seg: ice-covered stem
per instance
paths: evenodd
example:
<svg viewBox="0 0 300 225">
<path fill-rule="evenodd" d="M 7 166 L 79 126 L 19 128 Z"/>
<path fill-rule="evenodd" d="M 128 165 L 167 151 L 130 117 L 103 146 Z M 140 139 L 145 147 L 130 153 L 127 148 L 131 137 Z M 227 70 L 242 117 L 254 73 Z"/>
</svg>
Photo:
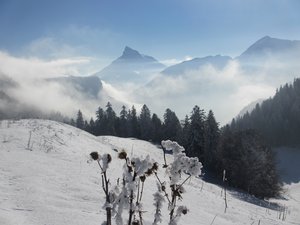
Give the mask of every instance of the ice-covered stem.
<svg viewBox="0 0 300 225">
<path fill-rule="evenodd" d="M 141 177 L 140 178 L 141 182 L 142 180 L 142 185 L 139 198 L 138 199 L 140 203 L 142 200 L 143 193 L 145 180 L 145 176 Z"/>
<path fill-rule="evenodd" d="M 176 194 L 176 190 L 175 186 L 177 185 L 171 185 L 172 196 L 171 205 L 169 206 L 170 208 L 170 221 L 174 220 L 173 219 L 173 216 L 176 205 L 176 196 L 177 198 Z"/>
<path fill-rule="evenodd" d="M 171 202 L 169 198 L 168 193 L 167 193 L 165 184 L 161 182 L 161 181 L 156 172 L 154 173 L 160 185 L 161 189 L 164 193 L 164 195 L 167 199 L 169 204 L 171 204 Z"/>
<path fill-rule="evenodd" d="M 111 202 L 109 190 L 109 179 L 107 179 L 106 171 L 104 171 L 102 175 L 102 183 L 103 189 L 105 193 L 106 199 L 106 204 L 107 202 L 106 209 L 107 221 L 107 225 L 111 225 L 111 218 L 112 216 L 111 209 L 112 211 Z"/>
<path fill-rule="evenodd" d="M 169 225 L 173 225 L 177 224 L 176 220 L 177 221 L 181 214 L 186 214 L 187 209 L 183 210 L 181 206 L 177 207 L 177 212 L 174 216 L 176 207 L 177 199 L 180 198 L 183 191 L 183 185 L 193 176 L 197 176 L 201 175 L 201 170 L 202 166 L 201 162 L 199 162 L 198 158 L 193 158 L 187 157 L 184 152 L 184 148 L 177 143 L 178 142 L 173 142 L 169 140 L 166 141 L 162 141 L 161 145 L 164 153 L 164 162 L 165 160 L 164 168 L 166 168 L 166 171 L 169 176 L 170 180 L 171 196 L 171 202 L 168 197 L 170 216 Z M 172 151 L 173 155 L 173 162 L 167 165 L 165 157 L 165 150 Z M 188 174 L 188 176 L 185 180 L 181 182 L 182 176 L 181 177 L 182 172 Z M 168 196 L 167 192 L 163 190 L 165 192 L 165 196 L 169 197 Z M 162 185 L 162 182 L 158 179 L 160 184 Z M 156 175 L 157 179 L 159 177 Z"/>
<path fill-rule="evenodd" d="M 185 206 L 179 206 L 176 211 L 176 215 L 169 221 L 169 225 L 177 225 L 177 223 L 179 219 L 181 216 L 182 215 L 186 215 L 188 211 L 187 207 Z"/>
<path fill-rule="evenodd" d="M 89 154 L 93 160 L 97 161 L 97 162 L 102 173 L 101 176 L 102 184 L 102 188 L 105 194 L 106 198 L 105 206 L 106 212 L 106 223 L 107 225 L 111 225 L 112 211 L 112 205 L 110 193 L 109 188 L 109 179 L 107 178 L 107 174 L 106 172 L 108 168 L 108 166 L 112 159 L 110 154 L 105 154 L 101 156 L 97 153 L 99 152 L 93 152 Z M 101 160 L 101 164 L 100 162 Z"/>
<path fill-rule="evenodd" d="M 142 206 L 141 202 L 143 194 L 144 187 L 144 183 L 146 179 L 146 176 L 150 176 L 153 172 L 157 170 L 158 164 L 153 162 L 150 158 L 149 155 L 144 158 L 135 157 L 131 158 L 127 157 L 127 152 L 123 151 L 119 153 L 119 158 L 125 160 L 124 171 L 124 178 L 126 182 L 126 187 L 128 195 L 128 203 L 129 209 L 128 225 L 131 225 L 137 222 L 141 225 L 143 224 L 142 217 Z"/>
<path fill-rule="evenodd" d="M 168 166 L 166 159 L 166 150 L 163 145 L 162 143 L 161 145 L 163 152 L 164 163 L 163 168 L 167 168 Z"/>
<path fill-rule="evenodd" d="M 155 207 L 154 221 L 152 225 L 157 225 L 162 222 L 162 218 L 161 209 L 164 201 L 164 195 L 162 193 L 161 184 L 157 182 L 158 190 L 157 192 L 153 194 L 154 198 L 154 204 L 153 204 Z"/>
</svg>

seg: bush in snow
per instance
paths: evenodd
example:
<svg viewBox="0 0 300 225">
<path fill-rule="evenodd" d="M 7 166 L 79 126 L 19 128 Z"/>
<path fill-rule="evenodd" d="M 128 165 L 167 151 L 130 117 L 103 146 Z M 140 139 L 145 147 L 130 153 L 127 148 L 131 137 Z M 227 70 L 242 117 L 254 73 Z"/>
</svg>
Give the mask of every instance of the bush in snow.
<svg viewBox="0 0 300 225">
<path fill-rule="evenodd" d="M 165 169 L 169 179 L 163 182 L 159 177 L 157 172 L 158 168 L 158 163 L 150 159 L 149 155 L 144 158 L 136 157 L 130 158 L 124 150 L 118 153 L 118 158 L 124 161 L 123 170 L 123 175 L 121 181 L 118 178 L 118 183 L 115 187 L 111 188 L 107 176 L 106 171 L 111 160 L 111 157 L 108 153 L 101 156 L 96 152 L 92 152 L 90 156 L 97 161 L 102 173 L 102 187 L 106 197 L 104 206 L 107 214 L 107 221 L 103 223 L 110 225 L 112 217 L 114 217 L 117 225 L 121 225 L 125 224 L 123 214 L 124 210 L 128 211 L 128 218 L 127 225 L 143 225 L 143 213 L 144 211 L 142 201 L 145 185 L 146 178 L 154 174 L 157 180 L 158 190 L 153 194 L 155 210 L 153 225 L 158 224 L 162 222 L 162 212 L 163 202 L 168 201 L 169 219 L 168 225 L 176 225 L 181 216 L 187 214 L 188 210 L 186 206 L 178 205 L 178 200 L 182 199 L 182 195 L 185 191 L 183 185 L 193 176 L 200 176 L 202 165 L 197 158 L 191 158 L 186 156 L 183 147 L 174 142 L 168 140 L 161 143 L 164 154 L 164 163 L 163 168 Z M 166 150 L 173 152 L 173 160 L 168 165 L 166 160 L 165 153 Z M 188 176 L 183 176 L 184 173 Z"/>
</svg>

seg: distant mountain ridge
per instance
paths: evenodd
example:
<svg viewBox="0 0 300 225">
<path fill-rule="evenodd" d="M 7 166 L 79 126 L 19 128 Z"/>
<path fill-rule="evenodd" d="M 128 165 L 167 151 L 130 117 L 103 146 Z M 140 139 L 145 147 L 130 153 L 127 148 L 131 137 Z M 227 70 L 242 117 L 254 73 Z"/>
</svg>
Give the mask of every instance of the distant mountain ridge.
<svg viewBox="0 0 300 225">
<path fill-rule="evenodd" d="M 272 56 L 277 56 L 279 55 L 293 53 L 300 50 L 300 41 L 296 40 L 287 40 L 283 39 L 273 38 L 269 36 L 265 36 L 257 41 L 253 44 L 236 59 L 243 60 L 250 60 L 250 59 L 255 57 L 260 59 L 265 57 Z"/>
<path fill-rule="evenodd" d="M 210 65 L 214 67 L 219 69 L 223 69 L 232 59 L 231 57 L 227 56 L 215 55 L 217 56 L 209 56 L 201 58 L 194 58 L 190 60 L 184 61 L 178 64 L 168 67 L 161 72 L 163 74 L 173 75 L 177 75 L 182 74 L 188 71 L 193 71 L 198 70 L 202 67 L 206 65 Z"/>
<path fill-rule="evenodd" d="M 300 57 L 300 41 L 296 40 L 288 40 L 270 37 L 271 36 L 264 36 L 264 37 L 256 41 L 237 57 L 233 58 L 229 56 L 218 55 L 212 56 L 198 57 L 172 65 L 167 67 L 154 58 L 154 57 L 142 54 L 138 51 L 126 46 L 123 51 L 122 55 L 116 59 L 110 64 L 95 74 L 103 80 L 110 83 L 117 84 L 120 82 L 142 83 L 151 80 L 151 75 L 158 73 L 166 75 L 181 75 L 187 72 L 199 70 L 205 66 L 210 65 L 218 69 L 222 69 L 230 62 L 236 60 L 240 63 L 242 67 L 249 69 L 249 67 L 243 67 L 255 63 L 259 64 L 268 59 L 274 57 L 288 61 L 290 59 Z"/>
</svg>

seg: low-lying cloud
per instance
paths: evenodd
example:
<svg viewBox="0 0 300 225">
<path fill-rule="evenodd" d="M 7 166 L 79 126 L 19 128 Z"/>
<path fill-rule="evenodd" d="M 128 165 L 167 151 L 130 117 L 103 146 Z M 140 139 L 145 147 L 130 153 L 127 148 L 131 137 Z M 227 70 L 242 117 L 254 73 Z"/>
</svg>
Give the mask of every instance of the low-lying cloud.
<svg viewBox="0 0 300 225">
<path fill-rule="evenodd" d="M 51 60 L 44 60 L 37 58 L 22 58 L 16 57 L 4 52 L 0 52 L 0 81 L 3 83 L 0 86 L 0 96 L 4 93 L 7 98 L 0 98 L 1 103 L 0 108 L 0 116 L 3 111 L 6 117 L 18 117 L 18 115 L 31 115 L 39 116 L 39 113 L 46 115 L 58 112 L 65 116 L 74 118 L 79 108 L 87 119 L 95 116 L 95 111 L 99 106 L 104 107 L 108 101 L 112 102 L 116 109 L 120 109 L 123 104 L 128 107 L 132 105 L 139 105 L 131 101 L 125 90 L 123 91 L 103 82 L 101 90 L 97 96 L 92 97 L 78 90 L 75 86 L 62 83 L 53 80 L 49 81 L 49 78 L 65 77 L 70 75 L 77 76 L 82 75 L 82 67 L 87 68 L 87 64 L 91 63 L 91 59 L 83 57 L 71 58 L 66 58 Z M 93 72 L 86 72 L 83 74 L 89 74 Z"/>
<path fill-rule="evenodd" d="M 262 98 L 266 99 L 274 95 L 279 86 L 292 81 L 295 76 L 293 75 L 295 70 L 291 65 L 287 65 L 283 63 L 279 65 L 272 61 L 267 62 L 258 70 L 254 72 L 250 72 L 243 68 L 237 60 L 232 60 L 222 69 L 218 69 L 210 65 L 199 68 L 199 70 L 189 71 L 183 74 L 174 76 L 161 74 L 145 88 L 139 89 L 138 99 L 145 102 L 156 112 L 163 115 L 165 109 L 170 108 L 176 112 L 179 118 L 183 119 L 186 114 L 189 115 L 195 105 L 196 105 L 208 112 L 211 108 L 214 112 L 217 119 L 221 124 L 225 124 L 229 122 L 246 106 L 252 102 Z"/>
<path fill-rule="evenodd" d="M 166 107 L 174 110 L 179 118 L 183 119 L 185 115 L 189 115 L 193 107 L 197 105 L 206 111 L 212 109 L 216 115 L 216 119 L 222 124 L 229 122 L 239 113 L 242 108 L 252 102 L 262 98 L 266 99 L 275 94 L 276 88 L 293 80 L 300 68 L 296 62 L 285 62 L 274 59 L 266 61 L 254 70 L 245 69 L 237 60 L 230 61 L 224 68 L 220 69 L 207 65 L 193 71 L 189 71 L 177 76 L 158 74 L 152 74 L 156 78 L 146 85 L 138 86 L 132 82 L 122 83 L 116 86 L 102 82 L 102 90 L 96 98 L 90 98 L 72 86 L 63 85 L 57 82 L 48 82 L 46 78 L 74 75 L 78 76 L 90 74 L 87 68 L 93 59 L 85 57 L 65 58 L 50 60 L 42 60 L 38 58 L 18 58 L 4 52 L 0 52 L 0 77 L 3 81 L 9 77 L 15 85 L 10 86 L 0 85 L 0 90 L 15 101 L 1 100 L 0 111 L 19 110 L 31 108 L 45 113 L 58 112 L 70 117 L 75 117 L 77 110 L 81 109 L 87 119 L 95 116 L 95 110 L 100 106 L 104 108 L 107 102 L 111 101 L 117 114 L 123 104 L 128 108 L 134 104 L 138 110 L 142 104 L 147 104 L 152 113 L 156 113 L 162 118 Z"/>
</svg>

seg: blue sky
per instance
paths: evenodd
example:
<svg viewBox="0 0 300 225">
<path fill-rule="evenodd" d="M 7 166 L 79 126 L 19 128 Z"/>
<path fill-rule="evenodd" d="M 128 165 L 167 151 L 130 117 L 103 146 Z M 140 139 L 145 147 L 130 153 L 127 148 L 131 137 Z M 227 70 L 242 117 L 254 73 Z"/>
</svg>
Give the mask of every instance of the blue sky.
<svg viewBox="0 0 300 225">
<path fill-rule="evenodd" d="M 162 0 L 70 0 L 0 0 L 0 50 L 18 56 L 31 56 L 45 58 L 79 56 L 88 56 L 103 59 L 104 64 L 119 56 L 126 45 L 136 49 L 143 53 L 154 56 L 160 60 L 175 59 L 183 59 L 188 56 L 197 57 L 219 54 L 236 56 L 243 52 L 253 42 L 266 35 L 287 39 L 300 39 L 300 1 L 293 0 Z"/>
</svg>

